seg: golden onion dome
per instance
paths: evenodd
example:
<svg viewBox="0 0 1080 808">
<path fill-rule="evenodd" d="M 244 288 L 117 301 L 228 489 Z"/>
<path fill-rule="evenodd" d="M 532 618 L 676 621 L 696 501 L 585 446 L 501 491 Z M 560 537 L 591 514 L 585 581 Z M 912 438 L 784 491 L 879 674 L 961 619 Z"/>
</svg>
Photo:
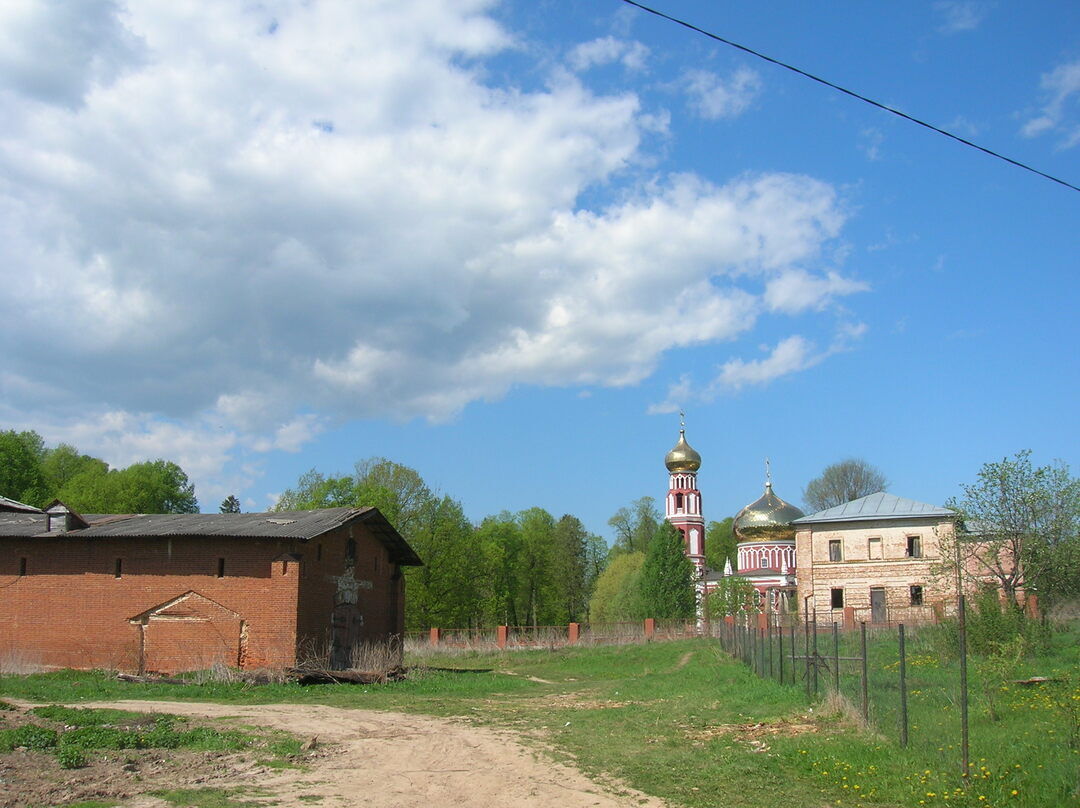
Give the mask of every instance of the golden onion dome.
<svg viewBox="0 0 1080 808">
<path fill-rule="evenodd" d="M 794 520 L 804 516 L 804 512 L 775 495 L 771 482 L 766 482 L 764 495 L 754 502 L 746 506 L 736 515 L 733 526 L 737 541 L 793 540 L 795 536 L 795 528 L 790 524 Z"/>
<path fill-rule="evenodd" d="M 667 454 L 665 458 L 665 464 L 669 472 L 696 472 L 701 466 L 701 455 L 689 445 L 685 438 L 685 429 L 680 429 L 680 436 L 678 442 Z"/>
</svg>

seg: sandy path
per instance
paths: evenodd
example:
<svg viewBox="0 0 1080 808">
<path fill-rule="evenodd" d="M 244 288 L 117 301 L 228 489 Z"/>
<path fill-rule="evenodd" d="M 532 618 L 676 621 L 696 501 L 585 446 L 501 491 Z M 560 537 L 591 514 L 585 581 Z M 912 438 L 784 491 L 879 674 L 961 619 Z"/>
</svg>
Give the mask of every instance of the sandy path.
<svg viewBox="0 0 1080 808">
<path fill-rule="evenodd" d="M 548 760 L 519 743 L 512 734 L 433 717 L 308 705 L 242 705 L 178 702 L 130 701 L 78 705 L 212 717 L 239 716 L 241 722 L 287 730 L 303 737 L 317 736 L 320 742 L 335 744 L 325 755 L 316 758 L 306 772 L 293 769 L 260 772 L 256 777 L 213 785 L 256 785 L 270 790 L 281 808 L 343 808 L 360 805 L 372 808 L 467 808 L 471 806 L 540 806 L 620 808 L 663 808 L 663 801 L 626 788 L 617 794 L 599 785 L 574 768 Z M 323 799 L 313 803 L 309 795 L 320 795 Z M 126 803 L 132 806 L 144 804 L 141 800 Z"/>
</svg>

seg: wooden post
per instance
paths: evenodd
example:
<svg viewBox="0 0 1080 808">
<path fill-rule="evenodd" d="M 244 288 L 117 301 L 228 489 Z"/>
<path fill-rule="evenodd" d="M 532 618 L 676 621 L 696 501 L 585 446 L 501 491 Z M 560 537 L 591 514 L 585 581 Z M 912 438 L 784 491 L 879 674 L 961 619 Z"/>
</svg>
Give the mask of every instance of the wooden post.
<svg viewBox="0 0 1080 808">
<path fill-rule="evenodd" d="M 429 634 L 429 641 L 430 645 L 434 646 L 438 646 L 440 641 L 440 629 L 436 627 L 431 627 Z"/>
<path fill-rule="evenodd" d="M 845 606 L 843 609 L 843 623 L 846 630 L 854 629 L 855 625 L 855 608 L 850 606 Z"/>
<path fill-rule="evenodd" d="M 497 628 L 497 645 L 500 650 L 505 650 L 507 645 L 508 633 L 508 627 L 504 625 L 499 625 Z"/>
<path fill-rule="evenodd" d="M 578 642 L 580 634 L 580 624 L 572 621 L 568 626 L 568 644 L 574 645 Z"/>
<path fill-rule="evenodd" d="M 646 640 L 651 640 L 655 634 L 655 618 L 646 618 L 644 621 L 644 632 Z"/>
</svg>

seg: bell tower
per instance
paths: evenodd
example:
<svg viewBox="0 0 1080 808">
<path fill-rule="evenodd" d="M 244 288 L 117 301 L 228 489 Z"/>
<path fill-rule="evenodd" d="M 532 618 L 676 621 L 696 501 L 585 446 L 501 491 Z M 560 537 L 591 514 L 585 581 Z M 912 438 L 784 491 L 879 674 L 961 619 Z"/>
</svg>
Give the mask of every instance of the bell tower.
<svg viewBox="0 0 1080 808">
<path fill-rule="evenodd" d="M 683 534 L 685 553 L 694 565 L 696 578 L 700 581 L 705 572 L 705 527 L 702 511 L 701 494 L 697 487 L 696 474 L 701 464 L 701 456 L 686 442 L 684 414 L 680 412 L 680 435 L 677 444 L 666 455 L 665 464 L 669 474 L 669 487 L 665 501 L 665 518 Z"/>
</svg>

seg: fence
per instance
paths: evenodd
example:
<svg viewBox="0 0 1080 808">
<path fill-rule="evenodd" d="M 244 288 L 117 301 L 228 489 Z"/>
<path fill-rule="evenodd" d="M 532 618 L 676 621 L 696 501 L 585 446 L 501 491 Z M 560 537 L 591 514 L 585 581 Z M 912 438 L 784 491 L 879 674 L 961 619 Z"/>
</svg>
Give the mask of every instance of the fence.
<svg viewBox="0 0 1080 808">
<path fill-rule="evenodd" d="M 957 634 L 958 668 L 955 677 L 939 666 L 941 634 L 929 624 L 879 623 L 844 621 L 819 621 L 813 616 L 755 614 L 728 618 L 711 626 L 708 632 L 717 638 L 723 648 L 752 668 L 758 676 L 805 689 L 807 697 L 812 700 L 824 693 L 832 693 L 853 705 L 864 723 L 885 734 L 894 733 L 902 747 L 908 745 L 914 725 L 909 714 L 909 693 L 934 694 L 944 711 L 958 705 L 958 726 L 944 727 L 943 721 L 923 730 L 928 742 L 932 733 L 936 743 L 955 745 L 960 754 L 960 772 L 969 771 L 968 658 L 964 620 L 960 619 Z M 960 615 L 965 611 L 961 598 Z"/>
<path fill-rule="evenodd" d="M 590 624 L 571 623 L 559 626 L 500 626 L 484 629 L 451 629 L 435 628 L 420 632 L 407 632 L 405 636 L 406 651 L 418 651 L 437 648 L 479 650 L 542 648 L 551 648 L 572 645 L 606 645 L 629 644 L 657 640 L 681 639 L 700 635 L 694 621 L 664 620 L 649 618 L 642 621 Z"/>
</svg>

